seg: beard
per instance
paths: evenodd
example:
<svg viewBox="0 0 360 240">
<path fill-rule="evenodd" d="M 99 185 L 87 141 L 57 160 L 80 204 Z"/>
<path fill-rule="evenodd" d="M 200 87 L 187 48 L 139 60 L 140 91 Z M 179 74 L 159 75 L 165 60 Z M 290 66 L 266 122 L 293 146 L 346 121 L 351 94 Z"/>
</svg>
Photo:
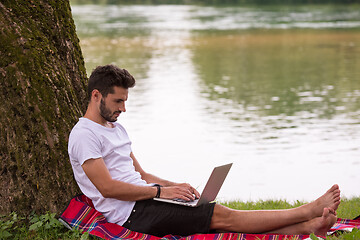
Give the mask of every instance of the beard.
<svg viewBox="0 0 360 240">
<path fill-rule="evenodd" d="M 117 117 L 114 117 L 115 114 L 119 114 L 122 112 L 120 111 L 111 112 L 111 110 L 107 108 L 105 103 L 103 99 L 101 99 L 100 106 L 100 114 L 105 120 L 109 122 L 113 122 L 117 121 Z"/>
</svg>

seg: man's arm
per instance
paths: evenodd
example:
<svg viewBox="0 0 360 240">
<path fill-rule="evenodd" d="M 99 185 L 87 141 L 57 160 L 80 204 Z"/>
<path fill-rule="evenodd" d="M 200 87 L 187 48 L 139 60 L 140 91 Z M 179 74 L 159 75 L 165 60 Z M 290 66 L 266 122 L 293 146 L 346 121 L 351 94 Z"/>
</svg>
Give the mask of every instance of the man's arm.
<svg viewBox="0 0 360 240">
<path fill-rule="evenodd" d="M 135 201 L 149 199 L 155 197 L 157 193 L 157 188 L 150 186 L 141 186 L 135 185 L 112 179 L 112 178 L 102 158 L 98 158 L 96 159 L 90 159 L 85 161 L 82 166 L 83 170 L 91 181 L 103 196 L 107 198 L 113 198 L 126 201 Z M 162 187 L 160 197 L 163 198 L 167 198 L 171 199 L 176 198 L 180 198 L 186 200 L 194 200 L 194 189 L 188 184 L 177 184 L 173 183 L 176 185 L 167 187 Z M 163 180 L 164 182 L 158 183 L 171 183 L 171 182 Z M 157 179 L 161 179 L 152 175 L 150 175 Z M 136 160 L 138 167 L 140 166 Z"/>
<path fill-rule="evenodd" d="M 107 198 L 115 198 L 120 200 L 131 201 L 136 201 L 140 200 L 149 199 L 155 197 L 157 190 L 155 187 L 145 186 L 139 186 L 112 179 L 112 178 L 102 158 L 95 159 L 86 160 L 82 166 L 83 170 L 91 181 L 103 196 Z"/>
</svg>

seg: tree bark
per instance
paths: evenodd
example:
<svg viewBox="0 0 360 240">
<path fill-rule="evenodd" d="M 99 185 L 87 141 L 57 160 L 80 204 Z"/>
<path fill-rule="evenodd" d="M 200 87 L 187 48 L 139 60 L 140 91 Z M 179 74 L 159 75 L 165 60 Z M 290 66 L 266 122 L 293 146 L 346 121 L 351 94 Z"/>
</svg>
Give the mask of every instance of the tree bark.
<svg viewBox="0 0 360 240">
<path fill-rule="evenodd" d="M 74 180 L 67 152 L 67 143 L 70 130 L 84 111 L 86 103 L 86 71 L 68 0 L 0 0 L 0 7 L 0 141 L 0 214 L 4 214 L 14 211 L 18 213 L 28 213 L 32 210 L 40 213 L 45 211 L 58 212 L 62 210 L 73 195 L 77 193 L 78 189 Z"/>
</svg>

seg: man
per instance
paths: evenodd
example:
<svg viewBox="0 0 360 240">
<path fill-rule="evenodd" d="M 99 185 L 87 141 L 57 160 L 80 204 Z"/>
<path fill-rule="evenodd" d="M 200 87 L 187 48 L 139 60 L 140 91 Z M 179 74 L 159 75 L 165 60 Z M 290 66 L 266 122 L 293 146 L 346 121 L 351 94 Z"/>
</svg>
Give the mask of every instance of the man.
<svg viewBox="0 0 360 240">
<path fill-rule="evenodd" d="M 263 211 L 248 211 L 234 210 L 215 203 L 206 204 L 195 208 L 160 202 L 152 200 L 155 196 L 168 199 L 178 198 L 189 201 L 199 197 L 199 193 L 190 185 L 186 183 L 176 183 L 165 180 L 144 171 L 131 150 L 131 142 L 123 126 L 116 122 L 120 114 L 126 111 L 125 104 L 128 98 L 128 89 L 135 85 L 135 80 L 129 72 L 112 65 L 98 66 L 90 76 L 88 86 L 89 101 L 87 111 L 71 131 L 68 150 L 75 178 L 82 192 L 92 200 L 96 209 L 105 215 L 108 221 L 121 225 L 131 230 L 159 236 L 168 234 L 187 235 L 198 233 L 207 233 L 211 231 L 221 231 L 253 233 L 306 234 L 314 233 L 318 235 L 324 235 L 335 222 L 336 218 L 335 212 L 340 204 L 340 191 L 337 185 L 332 186 L 326 193 L 314 201 L 294 209 Z"/>
</svg>

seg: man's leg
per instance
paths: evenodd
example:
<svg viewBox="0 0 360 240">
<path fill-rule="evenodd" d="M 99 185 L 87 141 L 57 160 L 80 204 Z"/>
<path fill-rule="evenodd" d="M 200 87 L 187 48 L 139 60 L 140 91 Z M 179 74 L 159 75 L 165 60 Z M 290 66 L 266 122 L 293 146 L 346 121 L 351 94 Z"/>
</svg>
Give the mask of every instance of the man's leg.
<svg viewBox="0 0 360 240">
<path fill-rule="evenodd" d="M 268 233 L 287 234 L 309 234 L 313 233 L 320 236 L 324 236 L 325 237 L 330 228 L 333 226 L 336 221 L 337 218 L 334 211 L 333 210 L 328 208 L 324 208 L 323 215 L 320 217 L 315 218 L 308 221 L 292 225 L 279 229 L 270 232 Z"/>
<path fill-rule="evenodd" d="M 283 210 L 263 210 L 249 211 L 235 210 L 219 205 L 215 206 L 210 228 L 216 230 L 249 233 L 261 233 L 270 232 L 276 230 L 287 230 L 292 231 L 285 234 L 300 234 L 300 227 L 305 227 L 301 225 L 296 226 L 298 223 L 309 222 L 307 226 L 309 226 L 311 220 L 321 217 L 326 219 L 333 214 L 324 214 L 324 209 L 328 208 L 331 213 L 335 211 L 340 203 L 340 191 L 338 186 L 334 185 L 323 195 L 313 202 L 296 208 Z M 285 229 L 293 225 L 297 227 L 288 229 Z"/>
</svg>

